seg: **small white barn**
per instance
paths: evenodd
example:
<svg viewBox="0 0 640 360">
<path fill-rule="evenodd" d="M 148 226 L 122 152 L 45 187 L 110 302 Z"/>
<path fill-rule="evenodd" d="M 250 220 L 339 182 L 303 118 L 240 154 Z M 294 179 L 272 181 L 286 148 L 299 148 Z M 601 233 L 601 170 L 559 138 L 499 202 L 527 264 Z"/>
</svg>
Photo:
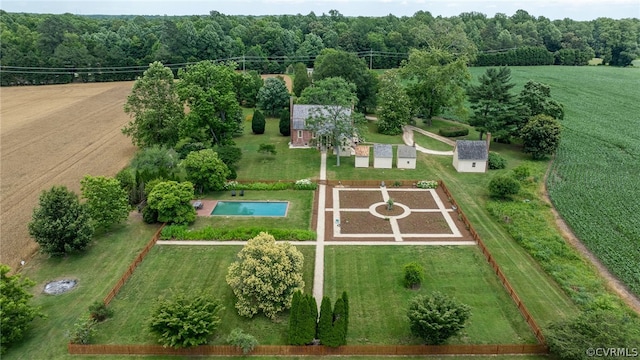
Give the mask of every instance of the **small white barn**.
<svg viewBox="0 0 640 360">
<path fill-rule="evenodd" d="M 361 145 L 357 145 L 355 149 L 355 167 L 358 168 L 368 168 L 370 163 L 369 159 L 370 155 L 370 148 L 369 146 Z"/>
<path fill-rule="evenodd" d="M 484 141 L 458 140 L 454 148 L 453 157 L 453 167 L 459 172 L 470 172 L 485 173 L 488 167 L 488 143 Z"/>
<path fill-rule="evenodd" d="M 374 168 L 392 168 L 393 154 L 392 145 L 388 144 L 374 144 L 373 148 L 374 158 Z"/>
<path fill-rule="evenodd" d="M 416 159 L 417 157 L 416 148 L 412 146 L 403 145 L 399 145 L 397 149 L 397 168 L 404 169 L 416 169 Z"/>
</svg>

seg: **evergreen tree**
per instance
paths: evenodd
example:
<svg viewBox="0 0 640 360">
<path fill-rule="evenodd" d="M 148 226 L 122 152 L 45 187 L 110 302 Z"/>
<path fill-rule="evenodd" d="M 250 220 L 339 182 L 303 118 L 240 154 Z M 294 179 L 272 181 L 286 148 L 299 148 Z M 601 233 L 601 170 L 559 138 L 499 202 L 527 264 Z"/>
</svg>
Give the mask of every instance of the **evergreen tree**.
<svg viewBox="0 0 640 360">
<path fill-rule="evenodd" d="M 264 134 L 265 131 L 266 123 L 264 115 L 258 110 L 256 110 L 253 115 L 252 120 L 252 130 L 254 134 Z"/>
<path fill-rule="evenodd" d="M 282 110 L 280 114 L 279 126 L 279 130 L 282 136 L 290 136 L 290 111 L 288 110 Z"/>
<path fill-rule="evenodd" d="M 289 340 L 289 345 L 302 345 L 301 339 L 300 322 L 300 310 L 302 309 L 301 302 L 302 294 L 298 289 L 293 295 L 290 311 L 289 324 L 288 332 Z"/>
<path fill-rule="evenodd" d="M 315 338 L 316 334 L 316 330 L 318 318 L 318 313 L 317 304 L 314 297 L 310 294 L 305 294 L 307 309 L 307 316 L 305 320 L 305 327 L 304 331 L 305 335 L 306 343 L 311 343 Z"/>
<path fill-rule="evenodd" d="M 507 67 L 502 67 L 498 69 L 494 68 L 489 68 L 479 79 L 480 84 L 469 86 L 467 90 L 468 97 L 473 114 L 468 122 L 474 126 L 479 133 L 481 140 L 484 133 L 491 132 L 495 138 L 500 138 L 504 139 L 516 135 L 519 127 L 519 123 L 517 113 L 517 103 L 515 95 L 511 94 L 510 90 L 516 85 L 511 82 L 511 70 Z"/>
<path fill-rule="evenodd" d="M 342 297 L 344 304 L 344 319 L 345 317 L 344 326 L 344 340 L 345 338 L 344 344 L 346 344 L 346 338 L 348 334 L 349 320 L 349 311 L 350 313 L 349 307 L 349 303 L 348 296 L 346 291 L 343 291 L 342 296 Z"/>
<path fill-rule="evenodd" d="M 331 336 L 333 321 L 333 312 L 330 299 L 327 297 L 323 297 L 321 304 L 320 311 L 320 315 L 318 323 L 317 333 L 317 337 L 323 345 L 327 339 Z"/>
<path fill-rule="evenodd" d="M 294 69 L 293 92 L 298 98 L 303 90 L 311 85 L 311 80 L 307 72 L 306 65 L 302 63 L 298 63 L 294 65 Z"/>
<path fill-rule="evenodd" d="M 345 329 L 345 307 L 344 300 L 339 297 L 335 304 L 333 314 L 333 321 L 331 329 L 329 336 L 325 337 L 323 344 L 332 347 L 337 347 L 346 344 Z"/>
</svg>

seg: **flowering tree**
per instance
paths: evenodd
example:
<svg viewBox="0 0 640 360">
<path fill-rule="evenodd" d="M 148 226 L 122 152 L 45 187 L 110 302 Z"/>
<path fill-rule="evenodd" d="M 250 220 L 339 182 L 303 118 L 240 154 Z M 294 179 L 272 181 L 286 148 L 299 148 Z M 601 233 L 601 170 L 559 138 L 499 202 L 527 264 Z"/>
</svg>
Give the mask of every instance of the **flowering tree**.
<svg viewBox="0 0 640 360">
<path fill-rule="evenodd" d="M 251 317 L 261 311 L 269 318 L 274 319 L 278 313 L 286 309 L 290 308 L 293 295 L 296 290 L 302 290 L 304 286 L 302 274 L 304 257 L 292 244 L 285 242 L 276 242 L 273 236 L 262 231 L 258 236 L 250 239 L 237 256 L 238 260 L 230 265 L 226 279 L 238 299 L 235 306 L 241 316 Z"/>
</svg>

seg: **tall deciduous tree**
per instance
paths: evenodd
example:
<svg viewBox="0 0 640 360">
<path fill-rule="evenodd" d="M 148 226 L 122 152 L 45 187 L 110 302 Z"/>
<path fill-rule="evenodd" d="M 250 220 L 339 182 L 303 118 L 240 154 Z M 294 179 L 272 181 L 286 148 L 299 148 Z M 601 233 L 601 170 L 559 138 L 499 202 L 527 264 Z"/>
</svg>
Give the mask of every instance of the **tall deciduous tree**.
<svg viewBox="0 0 640 360">
<path fill-rule="evenodd" d="M 542 114 L 543 115 L 547 115 L 556 119 L 561 120 L 564 118 L 564 108 L 562 104 L 551 98 L 551 91 L 550 86 L 542 83 L 529 80 L 525 85 L 523 89 L 519 94 L 518 99 L 522 106 L 522 115 L 527 118 Z"/>
<path fill-rule="evenodd" d="M 196 213 L 190 202 L 194 195 L 193 185 L 189 182 L 166 181 L 155 184 L 149 193 L 147 199 L 148 208 L 157 211 L 158 215 L 157 220 L 161 222 L 165 222 L 179 224 L 187 224 L 192 223 L 195 219 Z"/>
<path fill-rule="evenodd" d="M 333 105 L 325 105 L 311 111 L 310 117 L 306 119 L 305 126 L 306 130 L 312 131 L 315 135 L 314 141 L 318 143 L 323 147 L 330 145 L 336 152 L 336 165 L 340 166 L 341 147 L 352 145 L 351 144 L 352 139 L 359 136 L 360 130 L 355 121 L 351 109 L 345 107 Z"/>
<path fill-rule="evenodd" d="M 206 293 L 193 295 L 179 292 L 174 294 L 169 298 L 160 297 L 154 302 L 149 321 L 150 330 L 158 337 L 158 342 L 165 346 L 176 348 L 183 348 L 206 344 L 221 322 L 218 313 L 224 308 L 219 301 Z"/>
<path fill-rule="evenodd" d="M 468 122 L 474 126 L 479 133 L 481 140 L 484 133 L 490 132 L 496 138 L 506 138 L 516 135 L 519 127 L 519 119 L 521 118 L 518 114 L 516 96 L 509 91 L 516 85 L 511 82 L 511 70 L 507 67 L 502 67 L 498 69 L 494 68 L 488 68 L 484 74 L 479 77 L 479 84 L 475 85 L 471 85 L 467 88 L 468 100 L 473 113 Z"/>
<path fill-rule="evenodd" d="M 43 316 L 39 308 L 28 303 L 33 296 L 28 290 L 28 288 L 34 286 L 34 282 L 18 274 L 14 275 L 8 275 L 10 269 L 7 265 L 0 264 L 0 354 L 4 354 L 11 345 L 20 340 L 25 336 L 32 320 L 39 316 Z"/>
<path fill-rule="evenodd" d="M 89 213 L 96 227 L 96 228 L 107 229 L 113 225 L 118 224 L 126 220 L 129 213 L 128 194 L 122 187 L 119 180 L 110 177 L 86 175 L 81 181 L 81 190 L 83 198 L 85 198 Z"/>
<path fill-rule="evenodd" d="M 436 345 L 441 344 L 464 328 L 466 322 L 471 314 L 471 310 L 467 305 L 459 303 L 453 299 L 439 292 L 435 292 L 430 295 L 421 295 L 414 298 L 410 301 L 407 315 L 409 319 L 411 331 L 413 335 L 420 338 L 428 344 Z"/>
<path fill-rule="evenodd" d="M 278 313 L 290 308 L 293 294 L 304 287 L 304 282 L 302 276 L 304 257 L 294 246 L 286 242 L 276 242 L 272 235 L 263 232 L 249 240 L 237 256 L 237 260 L 229 268 L 226 279 L 237 298 L 236 308 L 241 316 L 252 317 L 259 312 L 263 312 L 269 319 L 275 319 Z"/>
<path fill-rule="evenodd" d="M 276 116 L 283 108 L 288 107 L 290 99 L 290 94 L 283 79 L 278 77 L 273 78 L 267 78 L 264 83 L 263 87 L 259 89 L 257 100 L 257 106 L 271 116 Z"/>
<path fill-rule="evenodd" d="M 250 71 L 246 72 L 238 73 L 235 79 L 235 90 L 237 98 L 239 104 L 249 108 L 255 107 L 257 101 L 258 91 L 264 86 L 264 82 L 260 75 L 255 71 Z"/>
<path fill-rule="evenodd" d="M 31 221 L 28 226 L 30 234 L 41 247 L 41 251 L 54 256 L 59 256 L 68 253 L 85 249 L 93 236 L 94 230 L 89 212 L 86 206 L 80 203 L 77 195 L 63 186 L 54 186 L 50 190 L 46 190 L 41 193 L 39 201 L 39 206 L 34 209 Z"/>
<path fill-rule="evenodd" d="M 464 113 L 464 89 L 470 77 L 466 64 L 468 60 L 463 56 L 458 56 L 443 50 L 433 49 L 435 50 L 414 50 L 410 52 L 408 60 L 401 69 L 402 77 L 409 83 L 407 91 L 412 100 L 414 113 L 422 115 L 429 124 L 432 117 L 439 115 L 446 109 L 450 109 L 459 114 Z"/>
<path fill-rule="evenodd" d="M 294 66 L 293 92 L 298 98 L 303 90 L 311 85 L 311 80 L 307 71 L 306 65 L 302 63 L 296 63 Z"/>
<path fill-rule="evenodd" d="M 347 107 L 352 107 L 357 103 L 358 99 L 356 93 L 356 85 L 340 77 L 331 77 L 316 81 L 313 85 L 303 90 L 300 96 L 297 100 L 297 104 L 328 105 L 339 105 Z"/>
<path fill-rule="evenodd" d="M 189 153 L 182 163 L 186 171 L 188 180 L 191 181 L 200 192 L 214 190 L 212 191 L 223 190 L 225 181 L 230 173 L 229 169 L 225 163 L 221 160 L 216 152 L 212 149 L 205 149 L 198 151 Z"/>
<path fill-rule="evenodd" d="M 159 62 L 154 62 L 134 84 L 131 93 L 128 97 L 124 107 L 125 112 L 134 118 L 121 130 L 125 135 L 130 136 L 134 145 L 144 147 L 155 145 L 165 145 L 171 147 L 175 145 L 178 140 L 178 126 L 184 117 L 184 109 L 177 93 L 172 71 Z"/>
<path fill-rule="evenodd" d="M 540 159 L 555 152 L 559 145 L 560 140 L 561 128 L 559 122 L 555 119 L 546 115 L 537 115 L 530 118 L 526 125 L 521 129 L 520 136 L 523 141 L 523 152 L 531 154 L 534 159 Z"/>
<path fill-rule="evenodd" d="M 314 66 L 313 79 L 317 81 L 327 78 L 334 77 L 341 77 L 356 86 L 356 93 L 358 100 L 357 108 L 361 111 L 365 111 L 368 109 L 374 109 L 376 105 L 377 79 L 374 73 L 367 69 L 367 66 L 363 60 L 358 58 L 355 54 L 344 51 L 332 49 L 324 49 L 316 59 Z"/>
<path fill-rule="evenodd" d="M 378 132 L 389 135 L 397 135 L 402 133 L 402 127 L 411 121 L 411 105 L 410 100 L 404 88 L 401 84 L 397 72 L 393 71 L 389 71 L 380 77 L 380 86 L 378 96 Z"/>
<path fill-rule="evenodd" d="M 234 64 L 227 65 L 215 64 L 210 61 L 203 61 L 179 70 L 178 75 L 180 80 L 178 90 L 181 99 L 187 102 L 190 110 L 180 130 L 181 137 L 190 137 L 197 140 L 206 140 L 213 144 L 223 144 L 242 131 L 242 112 L 236 97 L 234 81 L 237 75 Z"/>
</svg>

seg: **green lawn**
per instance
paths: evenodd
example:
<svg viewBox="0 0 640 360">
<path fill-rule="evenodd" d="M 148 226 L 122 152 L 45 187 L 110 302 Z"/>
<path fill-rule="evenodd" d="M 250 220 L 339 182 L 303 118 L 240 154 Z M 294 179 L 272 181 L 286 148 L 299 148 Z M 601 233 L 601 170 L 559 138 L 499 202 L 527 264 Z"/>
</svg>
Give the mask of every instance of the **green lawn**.
<svg viewBox="0 0 640 360">
<path fill-rule="evenodd" d="M 241 246 L 164 246 L 158 245 L 152 249 L 146 258 L 110 305 L 115 312 L 114 317 L 99 326 L 95 343 L 122 344 L 154 344 L 155 339 L 146 327 L 151 304 L 158 296 L 170 294 L 171 289 L 188 291 L 207 291 L 220 299 L 225 308 L 220 315 L 222 321 L 212 344 L 225 344 L 225 337 L 235 328 L 240 328 L 256 337 L 261 344 L 285 344 L 287 336 L 288 312 L 283 313 L 276 321 L 272 321 L 260 314 L 251 319 L 240 317 L 234 307 L 235 297 L 225 279 L 229 265 L 234 261 L 237 253 L 241 250 Z M 297 246 L 305 257 L 304 270 L 305 292 L 312 292 L 315 246 Z"/>
<path fill-rule="evenodd" d="M 402 135 L 387 135 L 379 133 L 377 127 L 377 121 L 373 120 L 369 120 L 363 128 L 362 136 L 365 143 L 395 144 L 404 144 L 402 139 Z"/>
<path fill-rule="evenodd" d="M 157 227 L 144 224 L 139 221 L 129 221 L 129 226 L 122 226 L 99 238 L 83 253 L 60 258 L 49 258 L 43 255 L 38 255 L 28 262 L 22 273 L 37 283 L 33 290 L 34 294 L 33 303 L 41 307 L 47 318 L 43 319 L 38 318 L 33 322 L 30 330 L 23 342 L 17 344 L 2 356 L 2 360 L 21 359 L 64 359 L 71 358 L 67 353 L 67 333 L 81 316 L 88 313 L 88 308 L 94 301 L 101 300 L 106 296 L 135 258 L 149 241 Z M 51 281 L 69 278 L 78 280 L 77 288 L 66 294 L 52 296 L 42 293 L 45 284 Z"/>
<path fill-rule="evenodd" d="M 234 198 L 229 191 L 209 193 L 205 197 L 206 199 L 227 200 L 257 200 L 288 201 L 289 205 L 288 212 L 286 217 L 233 217 L 223 216 L 197 217 L 196 222 L 191 226 L 194 228 L 200 228 L 206 226 L 234 228 L 243 227 L 287 228 L 300 229 L 310 229 L 314 194 L 314 191 L 298 190 L 262 191 L 246 190 L 243 197 L 235 196 Z"/>
<path fill-rule="evenodd" d="M 319 175 L 320 159 L 318 151 L 314 149 L 289 149 L 288 145 L 290 138 L 283 136 L 279 133 L 279 120 L 274 118 L 267 118 L 265 133 L 260 135 L 253 134 L 251 130 L 251 122 L 244 121 L 244 131 L 243 135 L 234 139 L 238 147 L 242 148 L 242 158 L 239 163 L 237 173 L 238 179 L 245 180 L 296 180 L 306 178 L 317 179 Z M 261 154 L 257 152 L 261 143 L 276 145 L 277 154 L 274 156 Z"/>
<path fill-rule="evenodd" d="M 480 251 L 475 247 L 397 246 L 330 246 L 325 249 L 325 277 L 324 294 L 335 300 L 343 290 L 348 292 L 350 305 L 349 344 L 419 344 L 420 340 L 411 336 L 406 315 L 409 300 L 416 295 L 439 291 L 454 297 L 472 308 L 472 316 L 463 334 L 451 339 L 450 344 L 487 344 L 536 343 L 535 338 L 513 302 L 497 279 Z M 420 290 L 410 290 L 403 287 L 403 265 L 414 261 L 420 263 L 425 269 L 426 280 Z"/>
<path fill-rule="evenodd" d="M 450 145 L 430 137 L 415 131 L 413 135 L 415 143 L 427 149 L 439 151 L 452 151 L 454 147 Z"/>
</svg>

